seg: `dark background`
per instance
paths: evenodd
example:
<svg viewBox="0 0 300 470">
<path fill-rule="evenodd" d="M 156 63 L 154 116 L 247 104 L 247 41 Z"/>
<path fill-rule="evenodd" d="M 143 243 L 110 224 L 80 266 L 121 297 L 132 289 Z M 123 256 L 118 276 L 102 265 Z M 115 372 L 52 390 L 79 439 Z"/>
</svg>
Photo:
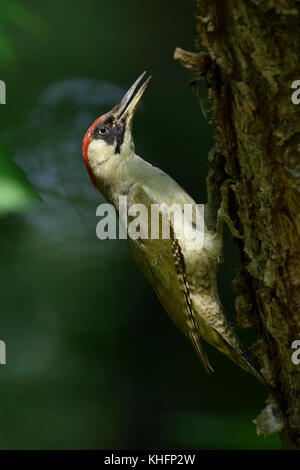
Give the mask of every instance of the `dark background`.
<svg viewBox="0 0 300 470">
<path fill-rule="evenodd" d="M 144 69 L 153 75 L 153 79 L 135 119 L 134 131 L 137 154 L 171 174 L 199 203 L 206 201 L 205 180 L 207 169 L 207 154 L 212 145 L 214 131 L 203 116 L 193 89 L 188 84 L 190 75 L 172 57 L 176 45 L 194 51 L 194 0 L 177 1 L 157 0 L 146 1 L 56 0 L 50 2 L 2 0 L 0 8 L 0 77 L 7 85 L 7 105 L 1 105 L 0 165 L 1 318 L 0 337 L 7 344 L 7 365 L 0 366 L 0 449 L 121 449 L 138 448 L 263 449 L 278 448 L 278 436 L 265 440 L 256 436 L 252 420 L 262 408 L 267 393 L 255 380 L 217 352 L 208 347 L 215 374 L 207 377 L 190 345 L 170 321 L 130 257 L 125 241 L 99 241 L 96 237 L 96 207 L 103 200 L 92 186 L 81 158 L 81 144 L 85 131 L 94 119 L 110 109 Z M 229 316 L 233 319 L 234 297 L 230 284 L 238 264 L 237 250 L 227 233 L 224 264 L 220 268 L 219 282 L 222 299 Z M 256 336 L 251 333 L 238 332 L 248 346 Z M 207 109 L 206 89 L 202 86 L 200 93 Z"/>
</svg>

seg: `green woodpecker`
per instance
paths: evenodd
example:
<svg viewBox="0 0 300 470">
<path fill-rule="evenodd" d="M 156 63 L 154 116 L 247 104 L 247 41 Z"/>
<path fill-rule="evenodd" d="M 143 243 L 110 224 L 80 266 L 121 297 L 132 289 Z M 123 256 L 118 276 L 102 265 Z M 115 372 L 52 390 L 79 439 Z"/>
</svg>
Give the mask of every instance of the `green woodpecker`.
<svg viewBox="0 0 300 470">
<path fill-rule="evenodd" d="M 170 216 L 170 238 L 164 238 L 159 235 L 158 239 L 144 238 L 133 239 L 129 237 L 128 241 L 133 258 L 148 280 L 164 308 L 176 325 L 193 344 L 200 359 L 207 371 L 213 371 L 205 352 L 204 340 L 232 359 L 237 364 L 260 380 L 264 381 L 259 371 L 243 348 L 237 336 L 227 320 L 219 298 L 217 286 L 217 265 L 222 249 L 222 236 L 217 229 L 215 233 L 204 226 L 204 242 L 200 249 L 188 249 L 185 237 L 177 238 L 177 231 Z M 120 103 L 109 112 L 96 119 L 86 133 L 83 142 L 83 158 L 93 184 L 118 211 L 119 196 L 127 196 L 128 206 L 135 204 L 142 204 L 148 208 L 155 204 L 178 205 L 183 209 L 185 204 L 192 205 L 196 213 L 196 203 L 172 178 L 158 168 L 151 165 L 135 154 L 132 132 L 132 121 L 138 104 L 149 82 L 151 76 L 139 87 L 144 75 L 145 71 L 130 88 Z M 168 216 L 163 212 L 162 217 Z"/>
</svg>

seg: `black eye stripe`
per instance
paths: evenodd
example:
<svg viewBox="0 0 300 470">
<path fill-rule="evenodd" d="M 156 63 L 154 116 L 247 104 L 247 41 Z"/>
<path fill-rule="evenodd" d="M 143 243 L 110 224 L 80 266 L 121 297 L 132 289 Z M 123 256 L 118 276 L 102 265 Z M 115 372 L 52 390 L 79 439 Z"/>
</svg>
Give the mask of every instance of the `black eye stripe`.
<svg viewBox="0 0 300 470">
<path fill-rule="evenodd" d="M 96 139 L 107 139 L 112 134 L 113 130 L 113 128 L 111 124 L 109 123 L 105 124 L 101 122 L 95 127 L 95 128 L 93 132 L 93 137 Z"/>
<path fill-rule="evenodd" d="M 113 122 L 111 118 L 107 118 L 109 119 L 103 120 L 96 126 L 93 132 L 93 139 L 99 139 L 103 140 L 109 145 L 114 145 L 116 142 L 116 148 L 115 152 L 120 153 L 121 146 L 123 142 L 125 130 L 125 122 L 123 121 L 116 124 Z M 106 132 L 103 131 L 106 129 Z"/>
</svg>

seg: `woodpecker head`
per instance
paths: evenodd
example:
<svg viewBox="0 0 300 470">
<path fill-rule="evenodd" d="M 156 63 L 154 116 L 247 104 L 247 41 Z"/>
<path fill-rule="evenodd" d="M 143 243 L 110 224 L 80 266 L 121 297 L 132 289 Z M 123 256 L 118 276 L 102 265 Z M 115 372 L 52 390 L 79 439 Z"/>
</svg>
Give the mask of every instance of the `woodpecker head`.
<svg viewBox="0 0 300 470">
<path fill-rule="evenodd" d="M 137 106 L 143 95 L 152 76 L 149 76 L 139 89 L 138 87 L 146 72 L 143 72 L 137 79 L 127 92 L 120 103 L 113 108 L 112 110 L 96 119 L 89 128 L 84 137 L 82 147 L 83 158 L 93 184 L 99 190 L 95 175 L 100 173 L 102 164 L 112 159 L 126 157 L 134 152 L 134 145 L 132 135 L 132 122 Z"/>
</svg>

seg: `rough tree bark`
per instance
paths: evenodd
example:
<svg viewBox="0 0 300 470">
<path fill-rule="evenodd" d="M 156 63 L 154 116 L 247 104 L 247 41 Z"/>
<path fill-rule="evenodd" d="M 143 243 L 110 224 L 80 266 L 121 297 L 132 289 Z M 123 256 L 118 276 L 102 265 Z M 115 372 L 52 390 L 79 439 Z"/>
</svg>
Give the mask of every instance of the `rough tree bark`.
<svg viewBox="0 0 300 470">
<path fill-rule="evenodd" d="M 198 0 L 196 17 L 197 31 L 197 55 L 178 50 L 175 55 L 188 67 L 198 68 L 206 82 L 211 103 L 211 121 L 215 128 L 215 149 L 211 157 L 210 184 L 216 196 L 216 203 L 221 202 L 220 181 L 230 179 L 229 215 L 242 237 L 237 239 L 241 257 L 241 269 L 233 284 L 237 293 L 236 304 L 237 321 L 241 327 L 255 327 L 259 338 L 253 349 L 268 382 L 275 387 L 282 400 L 287 422 L 281 432 L 283 448 L 300 448 L 300 365 L 292 364 L 292 342 L 300 338 L 300 259 L 299 255 L 300 219 L 299 209 L 300 151 L 300 107 L 291 102 L 292 82 L 300 78 L 299 56 L 300 46 L 300 1 L 288 0 Z"/>
</svg>

